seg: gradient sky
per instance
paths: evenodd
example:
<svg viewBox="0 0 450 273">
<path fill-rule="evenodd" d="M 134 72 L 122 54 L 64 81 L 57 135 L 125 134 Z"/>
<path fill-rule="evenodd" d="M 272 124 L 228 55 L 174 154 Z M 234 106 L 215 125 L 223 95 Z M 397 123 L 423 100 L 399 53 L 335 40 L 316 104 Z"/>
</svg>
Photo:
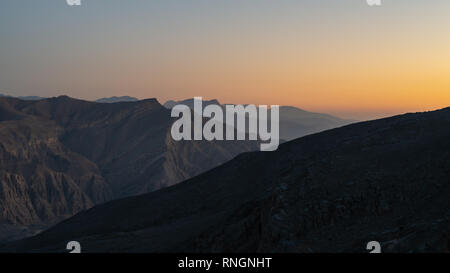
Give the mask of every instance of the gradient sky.
<svg viewBox="0 0 450 273">
<path fill-rule="evenodd" d="M 450 0 L 383 0 L 383 7 L 369 7 L 364 0 L 104 0 L 82 0 L 82 7 L 68 7 L 65 0 L 1 0 L 0 5 L 0 92 L 18 96 L 25 95 L 54 96 L 64 94 L 89 100 L 112 95 L 127 95 L 143 98 L 155 97 L 162 103 L 169 99 L 183 99 L 195 96 L 202 96 L 207 99 L 217 98 L 224 103 L 243 103 L 293 105 L 307 110 L 325 112 L 357 119 L 366 119 L 413 111 L 430 110 L 450 106 Z"/>
</svg>

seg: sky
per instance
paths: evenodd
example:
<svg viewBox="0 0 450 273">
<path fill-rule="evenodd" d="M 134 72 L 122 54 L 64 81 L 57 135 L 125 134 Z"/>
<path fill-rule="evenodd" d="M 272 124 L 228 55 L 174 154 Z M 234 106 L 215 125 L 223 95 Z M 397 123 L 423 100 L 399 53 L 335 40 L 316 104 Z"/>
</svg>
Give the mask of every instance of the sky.
<svg viewBox="0 0 450 273">
<path fill-rule="evenodd" d="M 364 0 L 82 0 L 81 7 L 68 6 L 65 0 L 1 0 L 0 5 L 0 92 L 16 96 L 34 95 L 45 96 L 65 95 L 90 100 L 103 97 L 127 95 L 139 98 L 156 98 L 162 103 L 171 99 L 177 100 L 200 96 L 206 99 L 217 99 L 223 103 L 290 105 L 311 111 L 328 113 L 343 117 L 363 120 L 410 112 L 426 111 L 450 106 L 450 0 L 383 0 L 382 7 L 370 7 Z"/>
</svg>

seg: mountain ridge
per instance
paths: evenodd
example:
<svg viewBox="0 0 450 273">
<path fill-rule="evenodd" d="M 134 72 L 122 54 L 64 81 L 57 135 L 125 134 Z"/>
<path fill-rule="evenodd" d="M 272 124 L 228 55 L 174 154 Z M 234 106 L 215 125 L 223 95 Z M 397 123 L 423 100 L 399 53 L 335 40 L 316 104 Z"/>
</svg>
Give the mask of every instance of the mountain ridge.
<svg viewBox="0 0 450 273">
<path fill-rule="evenodd" d="M 86 252 L 264 252 L 365 252 L 367 242 L 377 240 L 382 244 L 383 252 L 425 252 L 448 251 L 450 247 L 450 199 L 449 163 L 450 157 L 450 107 L 438 111 L 410 114 L 353 124 L 304 137 L 282 144 L 277 152 L 252 152 L 241 154 L 231 161 L 177 185 L 148 194 L 109 202 L 80 213 L 39 235 L 4 247 L 1 251 L 61 252 L 68 240 L 78 240 Z"/>
</svg>

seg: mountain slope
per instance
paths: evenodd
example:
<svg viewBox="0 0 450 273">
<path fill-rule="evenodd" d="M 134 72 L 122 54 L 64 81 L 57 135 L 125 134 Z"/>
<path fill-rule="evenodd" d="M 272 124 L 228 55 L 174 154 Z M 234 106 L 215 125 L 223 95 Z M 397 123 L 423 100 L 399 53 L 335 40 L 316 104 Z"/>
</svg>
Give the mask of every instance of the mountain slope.
<svg viewBox="0 0 450 273">
<path fill-rule="evenodd" d="M 92 206 L 112 199 L 149 192 L 172 185 L 219 165 L 240 153 L 256 149 L 257 142 L 173 142 L 170 136 L 170 129 L 173 121 L 168 110 L 152 99 L 135 102 L 125 102 L 108 104 L 89 102 L 63 96 L 39 101 L 27 101 L 11 98 L 0 98 L 0 225 L 34 226 L 32 225 L 47 226 Z"/>
<path fill-rule="evenodd" d="M 59 219 L 70 216 L 80 211 L 91 207 L 96 204 L 112 199 L 112 191 L 102 178 L 100 171 L 94 163 L 71 151 L 58 140 L 59 135 L 62 129 L 51 122 L 33 118 L 26 118 L 18 121 L 2 121 L 0 127 L 0 209 L 0 221 L 15 225 L 46 225 L 55 223 Z"/>
<path fill-rule="evenodd" d="M 110 202 L 85 211 L 34 237 L 3 247 L 2 251 L 64 251 L 67 241 L 78 240 L 86 252 L 332 252 L 365 252 L 367 241 L 381 241 L 384 252 L 403 252 L 450 251 L 450 245 L 450 113 L 450 108 L 433 112 L 410 114 L 374 121 L 355 124 L 309 136 L 281 145 L 279 151 L 267 153 L 256 152 L 243 154 L 223 165 L 178 185 L 145 195 Z"/>
</svg>

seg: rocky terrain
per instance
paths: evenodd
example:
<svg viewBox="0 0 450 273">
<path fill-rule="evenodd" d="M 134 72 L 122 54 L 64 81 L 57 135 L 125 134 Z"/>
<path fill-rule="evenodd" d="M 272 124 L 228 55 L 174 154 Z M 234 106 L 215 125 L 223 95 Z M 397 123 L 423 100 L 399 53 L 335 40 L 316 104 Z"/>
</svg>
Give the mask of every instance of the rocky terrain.
<svg viewBox="0 0 450 273">
<path fill-rule="evenodd" d="M 226 162 L 242 152 L 253 150 L 259 147 L 256 142 L 174 142 L 170 136 L 170 128 L 173 121 L 168 110 L 153 99 L 134 102 L 106 103 L 97 103 L 78 100 L 63 96 L 57 98 L 45 99 L 37 101 L 27 101 L 14 98 L 0 98 L 0 224 L 4 227 L 1 238 L 8 238 L 9 230 L 16 235 L 19 230 L 26 230 L 25 235 L 32 233 L 93 206 L 117 198 L 151 192 L 175 184 Z"/>
<path fill-rule="evenodd" d="M 2 252 L 64 252 L 66 243 L 75 239 L 81 243 L 85 252 L 365 252 L 368 241 L 380 241 L 383 252 L 449 252 L 450 245 L 450 107 L 439 111 L 403 115 L 390 118 L 356 124 L 304 137 L 284 144 L 275 152 L 254 152 L 242 154 L 225 164 L 177 185 L 144 195 L 109 202 L 80 213 L 73 217 L 36 236 L 0 247 Z"/>
</svg>

